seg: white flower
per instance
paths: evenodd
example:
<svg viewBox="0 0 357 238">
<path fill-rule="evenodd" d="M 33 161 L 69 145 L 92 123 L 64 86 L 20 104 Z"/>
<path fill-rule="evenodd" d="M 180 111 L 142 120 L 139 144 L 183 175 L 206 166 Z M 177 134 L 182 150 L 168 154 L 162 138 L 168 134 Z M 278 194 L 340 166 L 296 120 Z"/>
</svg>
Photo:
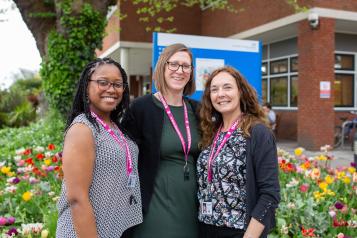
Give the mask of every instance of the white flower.
<svg viewBox="0 0 357 238">
<path fill-rule="evenodd" d="M 287 184 L 286 185 L 287 189 L 288 188 L 297 186 L 299 183 L 299 181 L 294 178 Z"/>
<path fill-rule="evenodd" d="M 24 235 L 36 234 L 40 234 L 43 228 L 43 224 L 41 223 L 31 223 L 27 224 L 22 224 L 21 226 L 22 228 L 22 232 L 20 232 Z"/>
<path fill-rule="evenodd" d="M 25 152 L 25 148 L 21 148 L 15 151 L 16 155 L 21 155 Z"/>
<path fill-rule="evenodd" d="M 34 152 L 35 151 L 39 153 L 41 153 L 45 150 L 44 147 L 38 146 L 34 148 Z"/>
<path fill-rule="evenodd" d="M 12 185 L 5 187 L 4 191 L 8 193 L 15 193 L 17 189 L 17 187 L 13 185 Z"/>
<path fill-rule="evenodd" d="M 295 209 L 296 207 L 294 203 L 291 202 L 287 204 L 287 207 L 290 209 Z"/>
<path fill-rule="evenodd" d="M 52 156 L 52 153 L 50 152 L 46 152 L 45 155 L 46 158 L 48 158 Z"/>
<path fill-rule="evenodd" d="M 14 155 L 14 160 L 15 162 L 19 162 L 22 158 L 20 155 L 16 155 L 15 157 Z"/>
</svg>

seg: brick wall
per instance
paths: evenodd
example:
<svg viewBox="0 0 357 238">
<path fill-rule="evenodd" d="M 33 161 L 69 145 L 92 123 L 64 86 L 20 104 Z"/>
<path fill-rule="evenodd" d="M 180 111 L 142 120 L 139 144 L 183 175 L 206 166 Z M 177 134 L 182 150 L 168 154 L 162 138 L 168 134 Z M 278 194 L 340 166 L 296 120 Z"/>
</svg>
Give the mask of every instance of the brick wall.
<svg viewBox="0 0 357 238">
<path fill-rule="evenodd" d="M 121 21 L 121 26 L 120 39 L 123 41 L 146 42 L 152 42 L 152 33 L 145 30 L 146 26 L 159 26 L 154 21 L 148 24 L 146 23 L 139 22 L 139 16 L 136 12 L 137 6 L 133 5 L 131 1 L 122 1 L 122 5 L 121 8 L 123 13 L 127 14 L 127 17 Z M 200 9 L 196 6 L 190 8 L 179 5 L 175 11 L 163 14 L 162 16 L 165 17 L 174 16 L 174 22 L 170 23 L 163 24 L 163 28 L 169 29 L 178 28 L 174 33 L 182 34 L 186 34 L 201 35 L 201 13 Z"/>
<path fill-rule="evenodd" d="M 112 46 L 116 43 L 119 42 L 120 38 L 119 37 L 120 23 L 118 15 L 118 9 L 110 18 L 108 21 L 108 23 L 105 30 L 106 34 L 103 40 L 103 43 L 102 50 L 97 50 L 96 53 L 97 55 L 101 55 L 102 54 Z"/>
<path fill-rule="evenodd" d="M 278 126 L 277 131 L 277 139 L 280 140 L 292 140 L 296 141 L 297 139 L 297 111 L 279 111 L 275 110 L 276 113 L 279 118 Z"/>
<path fill-rule="evenodd" d="M 298 130 L 298 144 L 308 149 L 318 150 L 322 145 L 329 144 L 333 144 L 333 140 L 335 119 L 333 94 L 330 99 L 320 99 L 320 81 L 329 81 L 332 87 L 334 80 L 334 57 L 335 43 L 334 41 L 335 19 L 320 18 L 320 28 L 316 30 L 311 29 L 307 21 L 303 21 L 299 23 L 298 43 L 299 65 L 299 76 L 298 89 L 299 93 L 297 125 Z"/>
</svg>

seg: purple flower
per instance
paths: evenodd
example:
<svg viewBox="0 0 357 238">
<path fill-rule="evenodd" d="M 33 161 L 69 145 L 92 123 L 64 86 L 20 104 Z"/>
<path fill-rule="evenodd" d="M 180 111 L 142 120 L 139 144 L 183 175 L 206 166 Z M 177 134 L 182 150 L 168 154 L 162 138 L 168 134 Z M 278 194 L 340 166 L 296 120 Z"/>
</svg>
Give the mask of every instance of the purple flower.
<svg viewBox="0 0 357 238">
<path fill-rule="evenodd" d="M 20 181 L 21 180 L 17 177 L 15 177 L 14 179 L 13 177 L 12 183 L 14 184 L 18 184 Z"/>
<path fill-rule="evenodd" d="M 17 230 L 15 227 L 13 227 L 10 229 L 9 230 L 6 234 L 10 236 L 15 235 L 15 236 L 18 235 L 18 231 Z"/>
<path fill-rule="evenodd" d="M 352 162 L 350 163 L 351 167 L 356 167 L 356 163 Z"/>
<path fill-rule="evenodd" d="M 8 217 L 7 220 L 7 225 L 11 225 L 15 223 L 16 219 L 13 217 Z"/>
<path fill-rule="evenodd" d="M 344 206 L 344 204 L 340 202 L 336 202 L 335 204 L 335 208 L 339 210 L 341 210 Z"/>
</svg>

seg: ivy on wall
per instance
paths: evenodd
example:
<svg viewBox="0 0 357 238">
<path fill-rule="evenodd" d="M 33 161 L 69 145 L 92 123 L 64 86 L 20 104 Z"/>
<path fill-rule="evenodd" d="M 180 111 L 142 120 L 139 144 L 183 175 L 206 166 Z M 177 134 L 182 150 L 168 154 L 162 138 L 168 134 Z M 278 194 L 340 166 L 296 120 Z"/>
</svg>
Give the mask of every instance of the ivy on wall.
<svg viewBox="0 0 357 238">
<path fill-rule="evenodd" d="M 61 27 L 57 27 L 57 31 L 52 31 L 48 38 L 48 51 L 46 56 L 43 60 L 42 66 L 40 72 L 43 82 L 44 91 L 49 103 L 50 107 L 60 112 L 65 118 L 71 108 L 73 98 L 81 72 L 87 63 L 95 58 L 95 49 L 100 49 L 102 45 L 102 40 L 104 36 L 105 28 L 107 22 L 105 18 L 89 4 L 83 4 L 79 13 L 75 14 L 72 9 L 72 1 L 64 1 L 58 6 L 62 13 L 60 20 Z"/>
</svg>

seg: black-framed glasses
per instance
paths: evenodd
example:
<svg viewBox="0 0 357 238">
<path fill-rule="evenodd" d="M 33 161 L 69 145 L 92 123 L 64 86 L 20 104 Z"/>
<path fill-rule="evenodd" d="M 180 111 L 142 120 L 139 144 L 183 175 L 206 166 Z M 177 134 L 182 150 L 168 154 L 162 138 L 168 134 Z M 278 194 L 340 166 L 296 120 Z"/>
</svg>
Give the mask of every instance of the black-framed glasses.
<svg viewBox="0 0 357 238">
<path fill-rule="evenodd" d="M 188 64 L 180 64 L 176 62 L 171 62 L 167 61 L 168 67 L 169 70 L 173 71 L 177 71 L 181 67 L 183 72 L 188 73 L 190 73 L 192 70 L 193 66 Z"/>
<path fill-rule="evenodd" d="M 128 85 L 125 83 L 121 82 L 117 82 L 113 83 L 106 80 L 90 80 L 88 81 L 93 81 L 97 83 L 99 89 L 104 90 L 108 90 L 112 85 L 115 90 L 124 89 Z"/>
</svg>

